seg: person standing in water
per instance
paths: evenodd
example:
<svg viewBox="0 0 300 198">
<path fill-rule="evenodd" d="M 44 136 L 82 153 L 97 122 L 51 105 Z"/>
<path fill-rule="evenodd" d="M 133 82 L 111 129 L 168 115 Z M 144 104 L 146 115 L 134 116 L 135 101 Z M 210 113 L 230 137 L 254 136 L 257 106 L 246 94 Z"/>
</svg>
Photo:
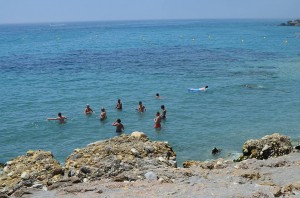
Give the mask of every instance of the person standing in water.
<svg viewBox="0 0 300 198">
<path fill-rule="evenodd" d="M 162 119 L 166 119 L 166 116 L 167 110 L 166 110 L 164 105 L 161 105 L 162 112 L 161 117 Z"/>
<path fill-rule="evenodd" d="M 94 111 L 90 108 L 89 104 L 87 104 L 84 112 L 86 115 L 94 113 L 92 112 Z"/>
<path fill-rule="evenodd" d="M 118 99 L 117 104 L 115 108 L 119 110 L 123 109 L 122 108 L 122 104 L 120 99 Z"/>
<path fill-rule="evenodd" d="M 161 128 L 161 117 L 159 111 L 158 113 L 157 111 L 156 116 L 154 119 L 154 124 L 155 122 L 154 128 Z"/>
<path fill-rule="evenodd" d="M 62 115 L 59 111 L 58 116 L 57 118 L 48 118 L 48 120 L 58 120 L 60 124 L 62 124 L 66 122 L 65 119 L 66 121 L 67 117 L 63 116 Z"/>
<path fill-rule="evenodd" d="M 142 101 L 139 101 L 139 104 L 137 109 L 136 110 L 140 112 L 145 112 L 146 110 L 145 106 L 142 104 Z"/>
<path fill-rule="evenodd" d="M 103 120 L 107 119 L 107 116 L 105 108 L 102 107 L 101 109 L 100 120 L 101 121 L 105 121 Z"/>
<path fill-rule="evenodd" d="M 119 133 L 123 132 L 125 128 L 124 129 L 124 125 L 121 123 L 121 119 L 117 119 L 112 125 L 112 126 L 116 126 L 116 132 Z"/>
</svg>

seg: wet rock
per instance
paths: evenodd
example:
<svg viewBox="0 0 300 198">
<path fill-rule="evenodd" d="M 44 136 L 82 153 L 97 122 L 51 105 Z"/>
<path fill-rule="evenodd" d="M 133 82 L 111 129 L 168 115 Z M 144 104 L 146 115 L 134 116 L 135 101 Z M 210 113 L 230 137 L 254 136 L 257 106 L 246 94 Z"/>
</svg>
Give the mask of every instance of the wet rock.
<svg viewBox="0 0 300 198">
<path fill-rule="evenodd" d="M 212 155 L 216 155 L 220 153 L 221 151 L 221 149 L 214 147 L 212 150 Z"/>
</svg>

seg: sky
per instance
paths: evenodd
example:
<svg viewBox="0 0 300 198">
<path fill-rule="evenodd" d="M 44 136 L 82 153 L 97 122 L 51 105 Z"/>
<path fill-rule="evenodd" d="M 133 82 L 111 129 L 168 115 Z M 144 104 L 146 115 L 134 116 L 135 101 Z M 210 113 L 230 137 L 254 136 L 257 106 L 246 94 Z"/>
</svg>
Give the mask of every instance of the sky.
<svg viewBox="0 0 300 198">
<path fill-rule="evenodd" d="M 134 20 L 148 20 L 171 19 L 218 19 L 237 18 L 242 19 L 246 18 L 275 19 L 295 19 L 300 18 L 300 0 L 0 0 L 0 24 L 21 23 L 61 22 L 88 21 Z"/>
</svg>

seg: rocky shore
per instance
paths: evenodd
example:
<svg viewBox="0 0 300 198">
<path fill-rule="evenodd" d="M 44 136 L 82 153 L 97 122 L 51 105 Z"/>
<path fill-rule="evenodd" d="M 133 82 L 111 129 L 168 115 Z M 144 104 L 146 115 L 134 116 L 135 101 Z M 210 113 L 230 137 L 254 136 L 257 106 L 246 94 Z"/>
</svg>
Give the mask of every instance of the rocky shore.
<svg viewBox="0 0 300 198">
<path fill-rule="evenodd" d="M 288 21 L 285 23 L 281 23 L 280 26 L 300 26 L 300 19 L 295 19 L 297 20 L 292 20 Z"/>
<path fill-rule="evenodd" d="M 150 141 L 143 132 L 134 132 L 130 135 L 123 135 L 107 140 L 96 142 L 88 145 L 84 148 L 74 150 L 67 158 L 63 167 L 54 157 L 51 152 L 43 151 L 29 151 L 25 154 L 5 163 L 0 170 L 0 198 L 9 196 L 16 197 L 300 197 L 300 181 L 298 176 L 300 172 L 300 155 L 297 149 L 293 148 L 289 137 L 278 134 L 269 135 L 257 140 L 248 140 L 242 147 L 243 154 L 235 161 L 221 159 L 203 162 L 195 161 L 187 161 L 183 163 L 183 167 L 177 167 L 176 154 L 167 142 Z"/>
</svg>

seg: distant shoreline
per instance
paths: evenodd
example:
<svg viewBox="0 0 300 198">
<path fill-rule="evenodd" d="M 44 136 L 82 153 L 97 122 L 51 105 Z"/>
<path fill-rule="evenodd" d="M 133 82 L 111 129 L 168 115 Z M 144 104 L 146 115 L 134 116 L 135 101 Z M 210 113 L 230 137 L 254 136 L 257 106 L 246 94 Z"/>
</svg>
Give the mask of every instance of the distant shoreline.
<svg viewBox="0 0 300 198">
<path fill-rule="evenodd" d="M 285 23 L 281 23 L 280 26 L 300 26 L 300 19 L 296 19 L 294 20 L 290 20 Z"/>
</svg>

